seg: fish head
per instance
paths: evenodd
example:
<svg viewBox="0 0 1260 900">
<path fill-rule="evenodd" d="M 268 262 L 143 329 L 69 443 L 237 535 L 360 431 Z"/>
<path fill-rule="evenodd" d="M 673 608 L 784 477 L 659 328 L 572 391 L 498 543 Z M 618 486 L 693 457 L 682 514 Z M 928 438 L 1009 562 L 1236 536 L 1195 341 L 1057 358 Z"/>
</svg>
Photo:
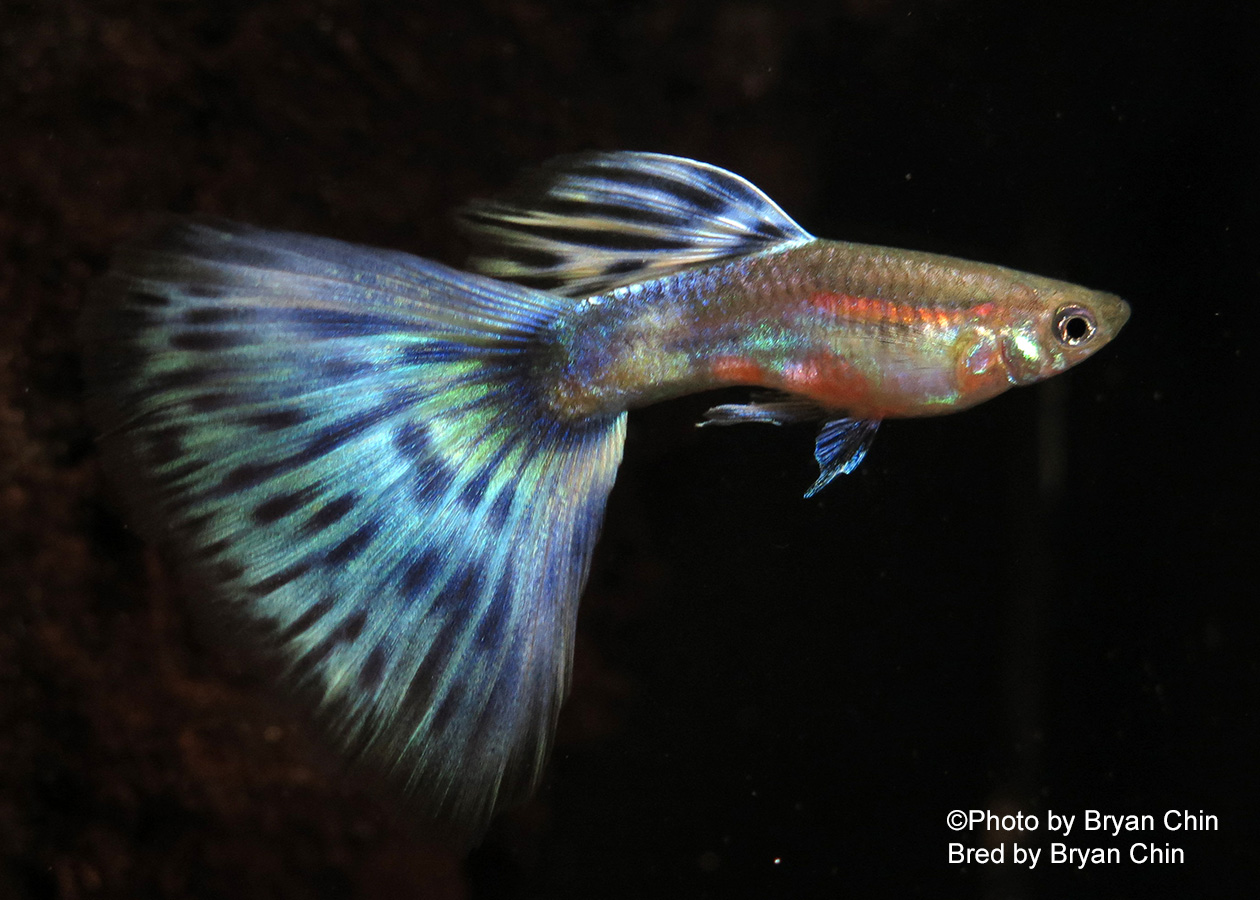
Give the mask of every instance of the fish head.
<svg viewBox="0 0 1260 900">
<path fill-rule="evenodd" d="M 1009 382 L 1015 385 L 1029 384 L 1063 372 L 1092 355 L 1112 340 L 1130 316 L 1130 306 L 1118 296 L 1046 279 L 1046 284 L 1034 286 L 1028 302 L 1018 309 L 1008 325 L 1000 330 L 998 337 L 998 351 Z"/>
</svg>

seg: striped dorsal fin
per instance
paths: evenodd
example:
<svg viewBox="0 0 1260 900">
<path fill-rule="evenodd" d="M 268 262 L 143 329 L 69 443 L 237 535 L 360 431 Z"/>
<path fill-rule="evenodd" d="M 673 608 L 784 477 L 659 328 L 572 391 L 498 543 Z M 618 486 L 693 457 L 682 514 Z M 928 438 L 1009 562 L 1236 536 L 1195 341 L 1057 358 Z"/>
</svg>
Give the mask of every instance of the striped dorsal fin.
<svg viewBox="0 0 1260 900">
<path fill-rule="evenodd" d="M 459 213 L 460 222 L 476 244 L 469 266 L 483 274 L 574 297 L 592 296 L 618 287 L 668 275 L 677 270 L 814 239 L 765 194 L 741 176 L 703 162 L 655 153 L 610 152 L 561 156 L 526 175 L 503 199 L 474 202 Z"/>
</svg>

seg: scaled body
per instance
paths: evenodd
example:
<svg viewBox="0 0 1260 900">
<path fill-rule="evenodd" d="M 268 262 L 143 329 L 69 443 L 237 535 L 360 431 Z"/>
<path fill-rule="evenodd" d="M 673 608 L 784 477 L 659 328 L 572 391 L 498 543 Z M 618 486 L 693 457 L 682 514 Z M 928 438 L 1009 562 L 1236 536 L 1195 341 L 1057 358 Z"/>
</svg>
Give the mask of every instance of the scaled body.
<svg viewBox="0 0 1260 900">
<path fill-rule="evenodd" d="M 1122 302 L 1112 296 L 1013 270 L 934 255 L 852 243 L 812 240 L 785 249 L 764 252 L 623 287 L 586 299 L 558 322 L 551 401 L 559 411 L 577 417 L 629 408 L 688 393 L 733 385 L 754 385 L 784 391 L 852 417 L 874 419 L 942 414 L 966 408 L 1019 384 L 1030 383 L 1062 371 L 1110 338 L 1123 314 Z M 1058 339 L 1055 312 L 1074 308 L 1099 310 L 1102 330 L 1087 347 Z"/>
<path fill-rule="evenodd" d="M 286 662 L 291 681 L 315 695 L 346 743 L 414 787 L 436 810 L 476 828 L 503 802 L 527 793 L 537 780 L 568 679 L 577 602 L 623 447 L 626 409 L 685 393 L 741 383 L 774 390 L 773 396 L 710 410 L 710 423 L 823 421 L 815 452 L 822 471 L 810 494 L 860 462 L 882 418 L 949 412 L 1068 368 L 1113 338 L 1129 313 L 1119 298 L 1011 270 L 926 254 L 814 239 L 746 180 L 705 164 L 651 153 L 574 156 L 543 168 L 509 198 L 470 206 L 463 219 L 479 245 L 475 276 L 405 254 L 225 223 L 185 222 L 154 234 L 121 251 L 84 323 L 86 369 L 108 464 L 124 479 L 137 524 L 168 544 L 224 610 L 270 629 L 269 649 Z"/>
</svg>

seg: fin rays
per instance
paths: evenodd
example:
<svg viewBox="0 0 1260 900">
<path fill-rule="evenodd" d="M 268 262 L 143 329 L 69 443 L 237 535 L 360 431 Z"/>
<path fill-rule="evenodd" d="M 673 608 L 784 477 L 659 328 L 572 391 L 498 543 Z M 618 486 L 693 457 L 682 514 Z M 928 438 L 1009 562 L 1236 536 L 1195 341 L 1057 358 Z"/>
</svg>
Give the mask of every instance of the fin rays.
<svg viewBox="0 0 1260 900">
<path fill-rule="evenodd" d="M 460 222 L 479 246 L 470 264 L 483 274 L 544 288 L 573 297 L 589 296 L 665 275 L 686 267 L 813 239 L 760 190 L 741 177 L 711 165 L 658 153 L 584 153 L 555 160 L 523 179 L 513 194 L 503 200 L 478 202 L 461 211 Z"/>
<path fill-rule="evenodd" d="M 572 423 L 558 422 L 534 400 L 528 360 L 538 335 L 568 301 L 467 275 L 400 254 L 232 224 L 182 223 L 122 253 L 86 326 L 86 359 L 107 456 L 122 472 L 141 475 L 133 513 L 151 531 L 170 540 L 231 613 L 268 625 L 292 681 L 314 694 L 343 740 L 415 786 L 436 809 L 476 828 L 502 803 L 535 782 L 568 680 L 576 606 L 624 440 L 624 415 Z"/>
</svg>

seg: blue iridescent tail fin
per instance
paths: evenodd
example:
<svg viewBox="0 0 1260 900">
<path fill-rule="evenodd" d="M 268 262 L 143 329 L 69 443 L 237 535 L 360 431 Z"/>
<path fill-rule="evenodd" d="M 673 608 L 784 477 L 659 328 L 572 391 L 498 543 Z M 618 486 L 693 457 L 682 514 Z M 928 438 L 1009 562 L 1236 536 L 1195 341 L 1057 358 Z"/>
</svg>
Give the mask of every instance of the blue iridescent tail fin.
<svg viewBox="0 0 1260 900">
<path fill-rule="evenodd" d="M 121 252 L 84 324 L 86 369 L 106 455 L 135 501 L 137 524 L 173 545 L 222 606 L 266 626 L 292 680 L 315 693 L 346 742 L 393 769 L 438 811 L 476 828 L 497 805 L 529 791 L 538 777 L 569 675 L 577 603 L 624 442 L 625 414 L 578 422 L 560 420 L 539 403 L 531 372 L 550 324 L 571 300 L 459 272 L 409 255 L 219 222 L 179 223 Z"/>
</svg>

